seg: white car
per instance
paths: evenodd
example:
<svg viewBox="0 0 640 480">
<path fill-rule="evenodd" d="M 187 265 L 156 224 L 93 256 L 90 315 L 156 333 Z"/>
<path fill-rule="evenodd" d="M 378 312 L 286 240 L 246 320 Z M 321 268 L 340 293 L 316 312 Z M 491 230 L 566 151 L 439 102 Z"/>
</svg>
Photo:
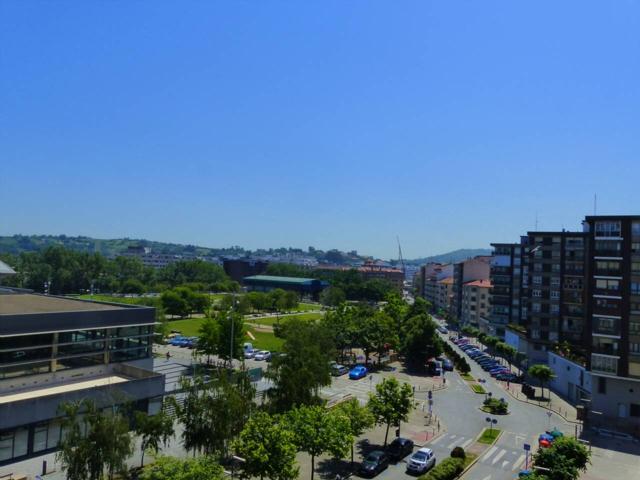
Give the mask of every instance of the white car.
<svg viewBox="0 0 640 480">
<path fill-rule="evenodd" d="M 258 361 L 265 360 L 269 360 L 271 357 L 271 351 L 262 350 L 260 351 L 259 351 L 255 354 L 254 359 Z"/>
<path fill-rule="evenodd" d="M 434 452 L 430 448 L 421 448 L 412 455 L 407 462 L 407 466 L 406 468 L 408 472 L 421 474 L 426 472 L 434 466 L 436 462 L 436 458 Z"/>
<path fill-rule="evenodd" d="M 256 351 L 252 349 L 245 349 L 244 354 L 244 358 L 247 359 L 251 359 L 255 357 Z"/>
</svg>

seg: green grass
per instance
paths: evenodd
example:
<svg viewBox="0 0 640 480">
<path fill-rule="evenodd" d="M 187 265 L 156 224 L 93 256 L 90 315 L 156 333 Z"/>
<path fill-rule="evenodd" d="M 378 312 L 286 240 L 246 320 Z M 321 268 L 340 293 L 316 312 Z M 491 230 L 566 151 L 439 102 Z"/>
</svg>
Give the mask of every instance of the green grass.
<svg viewBox="0 0 640 480">
<path fill-rule="evenodd" d="M 305 321 L 313 321 L 317 320 L 324 315 L 320 313 L 302 313 L 297 315 L 291 315 L 276 317 L 267 317 L 259 318 L 245 317 L 245 322 L 252 323 L 262 325 L 273 325 L 279 322 L 277 321 L 283 322 L 287 321 L 293 318 L 296 318 Z"/>
<path fill-rule="evenodd" d="M 256 340 L 252 340 L 247 334 L 247 341 L 252 343 L 254 348 L 265 350 L 274 351 L 281 351 L 284 340 L 277 337 L 271 332 L 258 331 L 252 328 L 247 329 L 252 333 Z"/>
<path fill-rule="evenodd" d="M 467 373 L 459 373 L 460 377 L 467 381 L 473 381 L 475 380 L 473 376 L 471 374 Z"/>
<path fill-rule="evenodd" d="M 317 311 L 322 309 L 322 306 L 319 304 L 303 303 L 301 302 L 296 309 L 293 310 L 301 312 L 308 311 Z"/>
<path fill-rule="evenodd" d="M 472 384 L 471 387 L 474 392 L 480 394 L 485 394 L 486 392 L 484 388 L 480 385 L 476 384 Z"/>
<path fill-rule="evenodd" d="M 463 465 L 463 468 L 467 468 L 478 456 L 478 454 L 471 453 L 465 452 L 465 457 Z"/>
<path fill-rule="evenodd" d="M 197 336 L 199 328 L 205 319 L 203 318 L 191 318 L 193 319 L 171 320 L 168 322 L 170 330 L 175 330 L 180 331 L 181 334 L 185 336 Z"/>
<path fill-rule="evenodd" d="M 485 444 L 491 444 L 497 439 L 501 432 L 500 429 L 493 428 L 491 429 L 485 428 L 480 437 L 478 438 L 477 442 Z"/>
<path fill-rule="evenodd" d="M 124 297 L 105 295 L 98 294 L 94 295 L 81 295 L 76 298 L 101 302 L 118 303 L 136 305 L 146 305 L 151 306 L 155 305 L 159 303 L 159 297 Z"/>
</svg>

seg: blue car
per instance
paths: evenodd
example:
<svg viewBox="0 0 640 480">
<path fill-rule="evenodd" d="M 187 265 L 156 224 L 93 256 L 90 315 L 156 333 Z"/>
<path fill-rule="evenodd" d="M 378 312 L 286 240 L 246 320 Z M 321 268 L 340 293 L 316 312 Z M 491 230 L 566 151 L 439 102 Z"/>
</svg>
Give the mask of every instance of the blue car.
<svg viewBox="0 0 640 480">
<path fill-rule="evenodd" d="M 180 345 L 185 339 L 185 337 L 181 336 L 175 336 L 177 337 L 173 337 L 169 342 L 170 345 L 176 346 L 180 346 Z"/>
<path fill-rule="evenodd" d="M 368 372 L 366 367 L 359 365 L 358 365 L 349 371 L 349 378 L 355 380 L 360 379 L 366 377 Z"/>
</svg>

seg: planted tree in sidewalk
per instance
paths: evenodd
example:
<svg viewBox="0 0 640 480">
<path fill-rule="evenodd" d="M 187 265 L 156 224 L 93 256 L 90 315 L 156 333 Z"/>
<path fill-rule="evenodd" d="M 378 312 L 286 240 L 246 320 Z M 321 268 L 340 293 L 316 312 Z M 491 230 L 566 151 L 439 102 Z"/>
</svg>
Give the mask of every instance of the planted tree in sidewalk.
<svg viewBox="0 0 640 480">
<path fill-rule="evenodd" d="M 405 326 L 404 340 L 401 345 L 401 352 L 404 354 L 407 365 L 412 369 L 421 370 L 425 369 L 427 360 L 432 357 L 436 357 L 442 353 L 442 347 L 436 330 L 436 326 L 430 316 L 422 314 L 414 317 L 408 320 Z"/>
<path fill-rule="evenodd" d="M 296 465 L 296 459 L 297 447 L 294 434 L 287 422 L 279 415 L 270 415 L 265 412 L 259 411 L 251 416 L 234 445 L 237 455 L 243 459 L 241 478 L 254 478 L 278 480 L 292 480 L 297 478 L 299 469 Z"/>
<path fill-rule="evenodd" d="M 208 456 L 204 456 L 196 458 L 184 459 L 164 456 L 159 458 L 152 464 L 147 466 L 140 475 L 140 480 L 222 480 L 226 478 L 222 467 L 216 462 L 215 458 Z"/>
<path fill-rule="evenodd" d="M 545 471 L 544 476 L 550 480 L 577 480 L 580 476 L 582 472 L 585 472 L 590 461 L 591 454 L 585 446 L 576 439 L 572 437 L 560 437 L 555 440 L 549 448 L 540 448 L 534 457 L 534 465 L 549 469 L 549 472 Z"/>
<path fill-rule="evenodd" d="M 532 365 L 528 370 L 528 375 L 538 380 L 540 383 L 542 391 L 542 397 L 544 400 L 544 390 L 545 384 L 549 382 L 554 376 L 552 369 L 546 365 L 536 364 L 538 365 Z"/>
<path fill-rule="evenodd" d="M 124 470 L 126 459 L 130 457 L 133 452 L 133 444 L 129 429 L 128 420 L 116 409 L 104 412 L 91 400 L 84 400 L 60 405 L 63 416 L 61 428 L 66 432 L 59 445 L 60 449 L 56 456 L 57 461 L 61 464 L 68 480 L 101 480 L 105 471 L 109 478 L 113 478 L 114 474 Z"/>
<path fill-rule="evenodd" d="M 348 451 L 353 440 L 348 419 L 343 415 L 328 411 L 324 406 L 302 406 L 287 413 L 288 422 L 294 434 L 295 442 L 299 451 L 308 453 L 311 457 L 311 479 L 314 479 L 315 461 L 316 456 L 329 453 L 335 457 L 342 458 Z"/>
<path fill-rule="evenodd" d="M 354 346 L 357 335 L 354 322 L 354 307 L 342 302 L 335 309 L 328 311 L 319 322 L 323 326 L 330 336 L 339 353 L 341 362 L 344 362 L 346 350 Z"/>
<path fill-rule="evenodd" d="M 369 398 L 368 407 L 374 416 L 378 425 L 386 425 L 385 439 L 384 444 L 386 447 L 390 425 L 400 426 L 400 422 L 407 421 L 409 414 L 413 407 L 413 388 L 407 383 L 400 384 L 395 378 L 387 378 L 377 385 L 375 394 L 370 394 Z"/>
<path fill-rule="evenodd" d="M 198 340 L 195 350 L 197 355 L 206 355 L 208 365 L 210 362 L 211 356 L 216 355 L 220 346 L 220 330 L 218 322 L 211 318 L 206 318 L 201 325 L 198 332 L 199 333 Z"/>
<path fill-rule="evenodd" d="M 297 319 L 291 319 L 286 323 L 286 327 L 282 332 L 285 340 L 282 349 L 284 354 L 273 359 L 266 373 L 266 377 L 272 380 L 274 385 L 267 393 L 270 403 L 270 408 L 273 412 L 280 413 L 285 412 L 296 406 L 320 404 L 319 392 L 320 388 L 331 383 L 330 367 L 329 362 L 335 357 L 335 348 L 330 333 L 323 324 L 308 322 Z"/>
<path fill-rule="evenodd" d="M 341 403 L 334 409 L 335 414 L 344 416 L 349 422 L 350 432 L 354 440 L 375 424 L 375 418 L 369 408 L 362 407 L 357 399 L 351 399 L 351 400 Z M 353 467 L 354 461 L 354 445 L 352 441 L 351 446 L 351 464 Z"/>
<path fill-rule="evenodd" d="M 156 456 L 162 443 L 165 447 L 174 433 L 173 420 L 165 411 L 163 407 L 159 412 L 154 415 L 150 415 L 146 412 L 135 412 L 135 432 L 141 439 L 141 467 L 144 466 L 144 456 L 147 449 L 152 450 Z"/>
</svg>

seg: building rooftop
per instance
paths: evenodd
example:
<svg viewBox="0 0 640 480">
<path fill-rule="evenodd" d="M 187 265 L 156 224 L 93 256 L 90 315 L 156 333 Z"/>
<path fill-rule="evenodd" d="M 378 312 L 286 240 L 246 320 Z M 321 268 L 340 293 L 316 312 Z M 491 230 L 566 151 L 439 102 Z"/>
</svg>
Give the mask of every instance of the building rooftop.
<svg viewBox="0 0 640 480">
<path fill-rule="evenodd" d="M 129 306 L 103 303 L 36 294 L 24 294 L 10 293 L 8 294 L 0 294 L 0 315 L 11 315 L 43 313 L 112 310 L 126 309 Z"/>
<path fill-rule="evenodd" d="M 261 275 L 252 276 L 244 277 L 244 281 L 264 281 L 280 283 L 295 284 L 306 284 L 317 280 L 312 278 L 290 277 L 279 276 Z"/>
<path fill-rule="evenodd" d="M 486 280 L 482 279 L 484 280 L 476 280 L 468 282 L 463 285 L 468 286 L 473 286 L 478 287 L 491 288 L 492 284 L 490 280 Z"/>
<path fill-rule="evenodd" d="M 16 272 L 8 265 L 0 260 L 0 275 L 14 275 Z"/>
<path fill-rule="evenodd" d="M 448 277 L 446 278 L 441 280 L 437 283 L 444 284 L 453 284 L 454 280 L 453 277 Z"/>
</svg>

